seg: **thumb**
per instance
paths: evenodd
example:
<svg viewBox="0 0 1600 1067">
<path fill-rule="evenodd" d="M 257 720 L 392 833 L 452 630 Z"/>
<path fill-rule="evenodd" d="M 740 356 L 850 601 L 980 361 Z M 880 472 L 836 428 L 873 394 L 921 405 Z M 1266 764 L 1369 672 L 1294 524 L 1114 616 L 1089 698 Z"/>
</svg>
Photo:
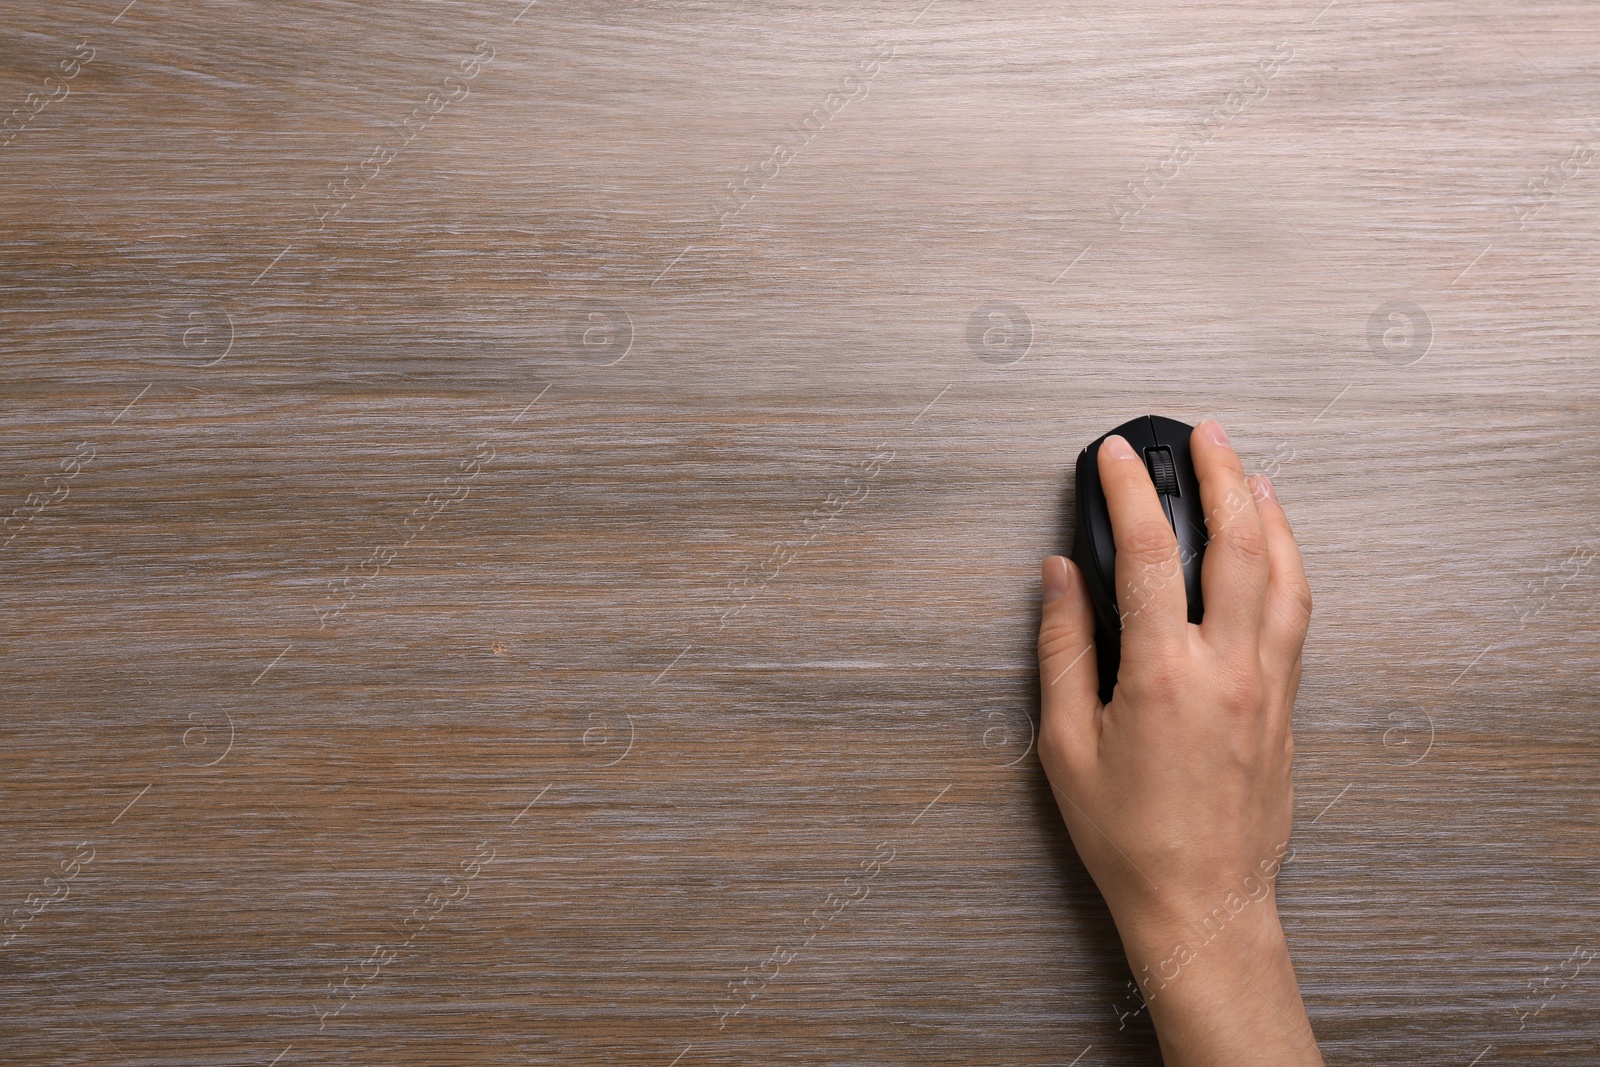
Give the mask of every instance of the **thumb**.
<svg viewBox="0 0 1600 1067">
<path fill-rule="evenodd" d="M 1073 747 L 1091 745 L 1099 710 L 1097 658 L 1094 651 L 1094 612 L 1080 570 L 1063 556 L 1048 556 L 1041 568 L 1042 614 L 1038 643 L 1041 695 L 1041 750 L 1046 746 L 1046 735 Z"/>
</svg>

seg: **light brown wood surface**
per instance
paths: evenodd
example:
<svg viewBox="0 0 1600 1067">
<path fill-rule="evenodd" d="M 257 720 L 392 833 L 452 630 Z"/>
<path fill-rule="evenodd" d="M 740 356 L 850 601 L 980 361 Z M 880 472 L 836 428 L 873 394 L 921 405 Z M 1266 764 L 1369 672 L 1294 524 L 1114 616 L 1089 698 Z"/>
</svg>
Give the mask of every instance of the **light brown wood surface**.
<svg viewBox="0 0 1600 1067">
<path fill-rule="evenodd" d="M 1072 851 L 1034 753 L 1038 560 L 1068 547 L 1072 460 L 1086 441 L 1136 413 L 1222 418 L 1251 467 L 1272 472 L 1303 544 L 1317 604 L 1297 714 L 1297 855 L 1281 877 L 1282 908 L 1314 1026 L 1332 1064 L 1600 1064 L 1597 793 L 1597 335 L 1600 9 L 1571 2 L 1219 3 L 417 3 L 78 1 L 6 8 L 0 70 L 11 132 L 0 136 L 4 705 L 0 789 L 0 1062 L 23 1064 L 1154 1064 L 1159 1059 L 1103 905 Z"/>
</svg>

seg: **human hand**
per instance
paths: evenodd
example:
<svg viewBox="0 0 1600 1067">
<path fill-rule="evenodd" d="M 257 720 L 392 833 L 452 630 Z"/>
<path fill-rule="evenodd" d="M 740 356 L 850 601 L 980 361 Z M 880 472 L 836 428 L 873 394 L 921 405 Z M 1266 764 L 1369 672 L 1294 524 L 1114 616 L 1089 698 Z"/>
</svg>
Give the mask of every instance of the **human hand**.
<svg viewBox="0 0 1600 1067">
<path fill-rule="evenodd" d="M 1171 1063 L 1249 1063 L 1249 1049 L 1225 1042 L 1168 1044 L 1237 996 L 1253 997 L 1244 979 L 1300 1036 L 1304 1017 L 1275 909 L 1275 876 L 1288 848 L 1293 801 L 1291 716 L 1312 604 L 1298 548 L 1269 479 L 1247 477 L 1221 426 L 1209 420 L 1195 428 L 1190 444 L 1210 536 L 1202 564 L 1203 622 L 1189 624 L 1177 543 L 1143 463 L 1121 437 L 1109 437 L 1098 451 L 1098 466 L 1113 526 L 1123 645 L 1117 683 L 1109 705 L 1098 700 L 1093 610 L 1080 573 L 1068 559 L 1052 555 L 1042 565 L 1044 603 L 1039 641 L 1042 701 L 1039 753 L 1074 844 L 1111 910 Z M 1269 1063 L 1322 1062 L 1311 1041 L 1309 1058 L 1298 1060 L 1258 1047 Z"/>
</svg>

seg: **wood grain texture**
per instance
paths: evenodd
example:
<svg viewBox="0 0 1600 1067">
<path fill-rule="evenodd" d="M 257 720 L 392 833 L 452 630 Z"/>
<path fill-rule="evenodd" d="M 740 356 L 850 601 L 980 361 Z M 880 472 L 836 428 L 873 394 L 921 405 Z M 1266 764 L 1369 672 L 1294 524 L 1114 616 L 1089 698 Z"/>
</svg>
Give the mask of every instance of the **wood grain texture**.
<svg viewBox="0 0 1600 1067">
<path fill-rule="evenodd" d="M 617 3 L 70 2 L 12 10 L 0 46 L 4 210 L 0 577 L 4 584 L 0 901 L 14 920 L 0 955 L 0 1061 L 22 1064 L 1156 1064 L 1105 907 L 1072 852 L 1034 754 L 1038 559 L 1066 547 L 1071 463 L 1082 443 L 1134 413 L 1221 417 L 1252 467 L 1272 471 L 1304 545 L 1317 603 L 1298 712 L 1297 845 L 1281 894 L 1309 1010 L 1331 1064 L 1600 1063 L 1596 988 L 1597 914 L 1597 335 L 1600 11 L 1576 0 L 1358 3 Z"/>
</svg>

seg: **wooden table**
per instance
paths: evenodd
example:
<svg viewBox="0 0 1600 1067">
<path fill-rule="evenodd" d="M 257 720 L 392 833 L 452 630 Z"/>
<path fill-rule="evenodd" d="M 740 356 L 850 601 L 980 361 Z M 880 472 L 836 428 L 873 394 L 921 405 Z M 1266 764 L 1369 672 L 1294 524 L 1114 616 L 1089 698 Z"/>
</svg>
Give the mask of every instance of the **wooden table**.
<svg viewBox="0 0 1600 1067">
<path fill-rule="evenodd" d="M 4 146 L 3 663 L 0 896 L 13 919 L 0 955 L 0 1061 L 22 1064 L 1155 1064 L 1159 1059 L 1103 905 L 1072 851 L 1034 752 L 1038 560 L 1066 547 L 1071 462 L 1084 442 L 1133 414 L 1222 418 L 1252 467 L 1273 473 L 1304 546 L 1318 604 L 1298 707 L 1298 824 L 1282 902 L 1311 1016 L 1331 1064 L 1600 1063 L 1597 790 L 1597 335 L 1600 11 L 1576 0 L 1353 3 L 615 3 L 68 0 L 6 17 Z"/>
</svg>

